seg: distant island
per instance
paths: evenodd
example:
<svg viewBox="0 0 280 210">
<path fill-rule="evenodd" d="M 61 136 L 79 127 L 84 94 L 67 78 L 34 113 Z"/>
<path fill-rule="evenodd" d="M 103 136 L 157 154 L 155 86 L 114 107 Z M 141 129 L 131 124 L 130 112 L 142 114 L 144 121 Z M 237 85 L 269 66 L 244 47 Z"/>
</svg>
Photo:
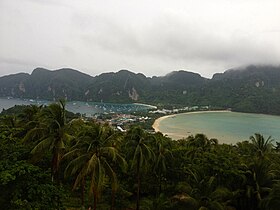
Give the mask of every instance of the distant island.
<svg viewBox="0 0 280 210">
<path fill-rule="evenodd" d="M 125 103 L 145 103 L 169 109 L 191 106 L 208 106 L 214 109 L 230 109 L 234 111 L 280 115 L 280 66 L 260 66 L 252 65 L 244 68 L 239 68 L 227 70 L 223 73 L 217 73 L 210 79 L 205 78 L 198 74 L 182 70 L 173 72 L 161 77 L 154 76 L 149 78 L 140 73 L 136 74 L 127 70 L 121 70 L 115 73 L 104 73 L 94 77 L 72 69 L 61 69 L 52 71 L 42 68 L 35 68 L 31 74 L 21 73 L 0 77 L 0 97 L 7 97 L 37 99 L 54 100 L 64 98 L 69 101 L 89 101 L 102 102 Z"/>
</svg>

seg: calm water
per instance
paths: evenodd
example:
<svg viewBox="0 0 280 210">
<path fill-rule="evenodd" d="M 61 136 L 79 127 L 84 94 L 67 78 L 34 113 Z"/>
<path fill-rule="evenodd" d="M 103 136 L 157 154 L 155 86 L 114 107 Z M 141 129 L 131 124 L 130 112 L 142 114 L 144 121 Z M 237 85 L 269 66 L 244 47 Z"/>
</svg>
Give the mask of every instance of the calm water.
<svg viewBox="0 0 280 210">
<path fill-rule="evenodd" d="M 86 114 L 88 116 L 95 115 L 93 114 L 100 113 L 129 113 L 137 111 L 144 111 L 155 107 L 147 105 L 139 104 L 117 104 L 107 103 L 89 102 L 73 101 L 71 102 L 67 102 L 66 107 L 67 110 L 76 113 Z M 7 109 L 12 107 L 16 105 L 27 105 L 32 104 L 43 105 L 47 105 L 54 102 L 40 100 L 24 99 L 4 98 L 0 98 L 0 113 L 3 109 Z"/>
<path fill-rule="evenodd" d="M 198 133 L 202 133 L 206 134 L 208 138 L 217 138 L 220 143 L 235 143 L 239 141 L 245 140 L 249 140 L 249 137 L 255 133 L 261 133 L 266 138 L 271 135 L 274 140 L 279 141 L 280 137 L 280 117 L 276 116 L 257 114 L 251 114 L 231 112 L 204 112 L 198 113 L 181 114 L 171 117 L 162 120 L 159 125 L 159 130 L 162 132 L 175 139 L 177 139 L 191 135 L 194 135 Z"/>
</svg>

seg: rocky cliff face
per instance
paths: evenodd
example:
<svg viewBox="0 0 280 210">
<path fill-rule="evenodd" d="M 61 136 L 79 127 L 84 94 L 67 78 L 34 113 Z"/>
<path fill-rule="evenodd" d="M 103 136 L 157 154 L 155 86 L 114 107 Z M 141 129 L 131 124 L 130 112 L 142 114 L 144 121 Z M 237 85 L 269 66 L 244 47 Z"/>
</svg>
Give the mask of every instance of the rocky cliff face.
<svg viewBox="0 0 280 210">
<path fill-rule="evenodd" d="M 139 97 L 139 95 L 134 87 L 133 86 L 132 90 L 129 90 L 128 95 L 129 93 L 129 97 L 134 101 L 137 101 Z"/>
</svg>

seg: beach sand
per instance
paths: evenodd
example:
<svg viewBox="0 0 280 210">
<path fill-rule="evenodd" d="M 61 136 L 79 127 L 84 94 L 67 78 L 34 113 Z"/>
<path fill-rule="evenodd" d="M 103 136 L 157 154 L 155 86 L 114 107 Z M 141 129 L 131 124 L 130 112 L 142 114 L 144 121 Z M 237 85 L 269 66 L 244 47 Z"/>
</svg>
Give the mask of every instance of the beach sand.
<svg viewBox="0 0 280 210">
<path fill-rule="evenodd" d="M 139 105 L 148 107 L 152 109 L 157 109 L 157 106 L 152 105 L 148 104 L 138 103 L 132 103 L 135 105 Z"/>
<path fill-rule="evenodd" d="M 219 110 L 217 111 L 202 111 L 188 112 L 176 114 L 168 115 L 161 117 L 156 119 L 152 126 L 156 133 L 157 132 L 161 132 L 159 128 L 160 126 L 161 121 L 167 118 L 174 117 L 178 115 L 182 115 L 195 114 L 205 113 L 226 112 L 232 112 L 228 110 Z M 175 139 L 179 139 L 183 137 L 185 136 L 179 134 L 173 133 L 162 133 L 164 134 Z"/>
</svg>

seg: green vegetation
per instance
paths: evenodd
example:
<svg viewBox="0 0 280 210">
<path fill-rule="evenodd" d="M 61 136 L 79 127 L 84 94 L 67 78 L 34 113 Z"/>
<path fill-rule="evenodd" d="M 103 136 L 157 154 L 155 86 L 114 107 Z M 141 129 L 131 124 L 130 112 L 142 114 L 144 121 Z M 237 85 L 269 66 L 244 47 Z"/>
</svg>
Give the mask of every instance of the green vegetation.
<svg viewBox="0 0 280 210">
<path fill-rule="evenodd" d="M 86 208 L 90 205 L 95 209 L 148 209 L 155 210 L 160 209 L 223 210 L 273 210 L 279 209 L 280 191 L 280 161 L 279 144 L 273 147 L 271 137 L 265 137 L 260 134 L 252 134 L 248 141 L 239 142 L 235 145 L 219 144 L 217 139 L 208 139 L 204 134 L 199 134 L 175 141 L 159 133 L 150 133 L 138 126 L 133 126 L 125 133 L 120 133 L 107 124 L 98 124 L 93 121 L 86 121 L 66 114 L 64 101 L 44 107 L 30 106 L 17 107 L 0 115 L 0 206 L 4 209 L 79 209 Z"/>
<path fill-rule="evenodd" d="M 234 111 L 270 114 L 280 114 L 280 99 L 279 95 L 280 91 L 280 67 L 266 66 L 249 66 L 243 69 L 229 70 L 223 73 L 215 74 L 212 79 L 203 78 L 198 74 L 185 71 L 176 71 L 161 77 L 147 77 L 142 74 L 136 74 L 126 70 L 122 70 L 116 73 L 106 73 L 93 77 L 71 69 L 63 69 L 52 71 L 40 68 L 35 69 L 31 75 L 25 74 L 18 74 L 0 77 L 0 97 L 9 97 L 39 99 L 56 100 L 61 98 L 65 98 L 69 101 L 73 100 L 103 102 L 124 103 L 131 103 L 135 102 L 152 104 L 161 107 L 169 108 L 190 106 L 211 106 L 211 109 L 225 109 L 230 108 Z"/>
</svg>

